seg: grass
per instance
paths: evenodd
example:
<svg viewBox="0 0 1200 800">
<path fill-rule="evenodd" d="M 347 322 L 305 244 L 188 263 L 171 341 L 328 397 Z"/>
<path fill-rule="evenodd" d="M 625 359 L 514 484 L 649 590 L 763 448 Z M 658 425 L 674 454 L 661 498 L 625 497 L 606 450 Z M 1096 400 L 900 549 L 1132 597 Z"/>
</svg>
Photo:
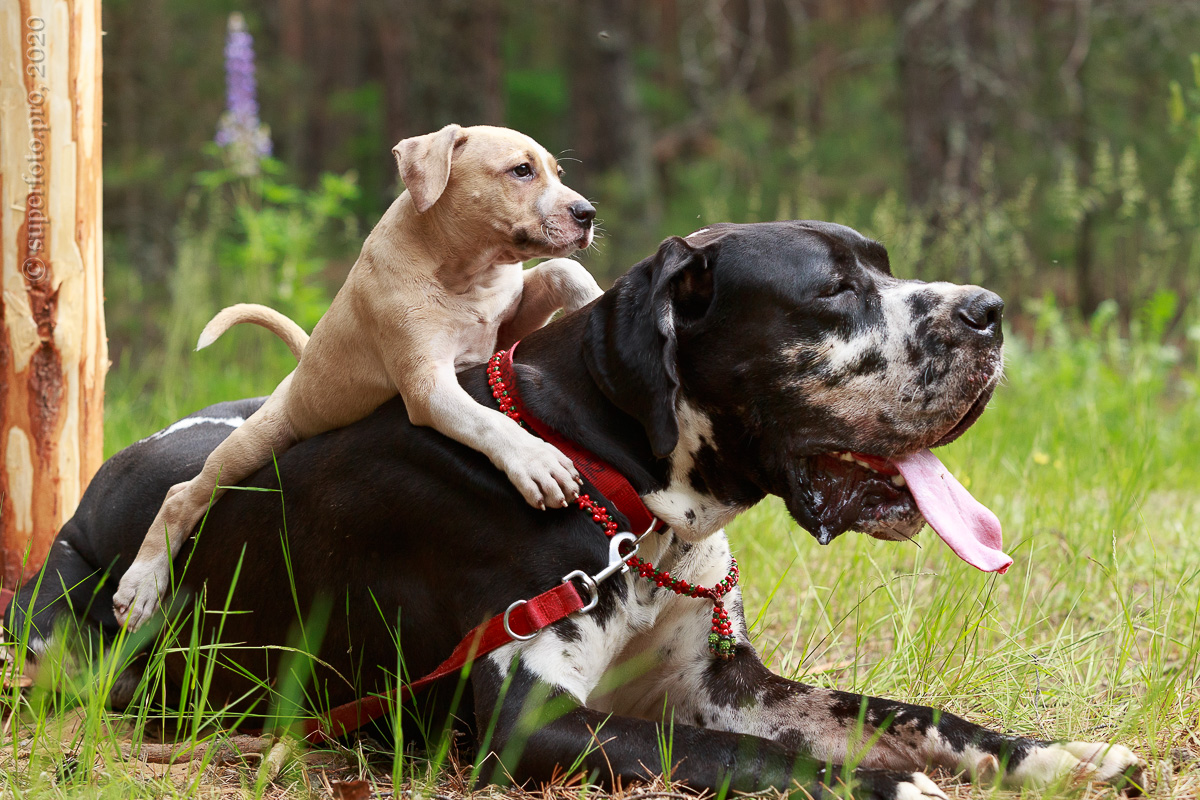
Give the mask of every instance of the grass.
<svg viewBox="0 0 1200 800">
<path fill-rule="evenodd" d="M 791 521 L 781 503 L 769 499 L 736 521 L 727 531 L 740 561 L 754 641 L 775 671 L 809 682 L 943 707 L 987 726 L 1042 737 L 1121 742 L 1151 761 L 1154 798 L 1195 797 L 1200 790 L 1200 669 L 1196 663 L 1200 614 L 1200 504 L 1200 458 L 1200 368 L 1163 343 L 1161 325 L 1137 324 L 1125 334 L 1103 313 L 1085 332 L 1072 335 L 1052 307 L 1041 307 L 1032 339 L 1010 345 L 1007 381 L 971 433 L 939 453 L 964 484 L 1000 516 L 1015 564 L 1006 576 L 983 575 L 961 562 L 928 530 L 912 545 L 886 544 L 849 533 L 824 549 Z M 93 660 L 80 678 L 56 677 L 68 691 L 9 688 L 5 695 L 17 708 L 0 733 L 0 797 L 327 797 L 337 781 L 368 780 L 377 794 L 460 795 L 473 765 L 457 763 L 455 751 L 431 753 L 429 762 L 403 751 L 372 751 L 370 745 L 302 753 L 255 739 L 227 740 L 204 701 L 206 671 L 216 667 L 220 649 L 198 639 L 186 616 L 171 634 L 169 645 L 189 653 L 191 713 L 166 720 L 145 709 L 119 715 L 103 708 L 107 689 L 117 679 L 120 656 Z M 110 376 L 107 424 L 109 453 L 208 402 L 269 391 L 290 366 L 286 356 L 267 348 L 245 365 L 229 342 L 230 351 L 189 355 L 190 370 L 159 371 L 153 383 L 122 364 Z M 200 758 L 164 765 L 155 744 L 163 726 L 181 731 L 184 743 L 209 745 Z M 1015 797 L 1014 792 L 961 785 L 944 775 L 939 783 L 961 797 Z M 276 710 L 299 698 L 307 666 L 292 664 L 297 680 L 275 694 Z M 597 791 L 567 782 L 543 795 L 583 798 Z M 675 788 L 664 784 L 634 790 L 633 797 L 669 797 Z M 161 692 L 159 663 L 138 691 L 149 697 Z M 1036 796 L 1079 797 L 1077 788 Z M 522 796 L 526 793 L 487 789 L 482 794 Z M 233 745 L 252 755 L 233 759 Z M 348 783 L 334 796 L 354 796 Z"/>
</svg>

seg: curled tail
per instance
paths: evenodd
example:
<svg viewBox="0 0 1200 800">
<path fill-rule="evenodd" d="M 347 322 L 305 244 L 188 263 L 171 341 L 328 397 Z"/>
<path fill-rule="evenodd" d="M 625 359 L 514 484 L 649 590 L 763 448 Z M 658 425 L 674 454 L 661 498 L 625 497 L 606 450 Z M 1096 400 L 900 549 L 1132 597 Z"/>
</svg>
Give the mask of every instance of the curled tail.
<svg viewBox="0 0 1200 800">
<path fill-rule="evenodd" d="M 263 327 L 274 333 L 285 342 L 295 357 L 300 359 L 309 337 L 298 324 L 279 312 L 263 305 L 242 303 L 230 306 L 218 312 L 202 331 L 197 344 L 197 350 L 207 347 L 232 326 L 241 323 L 252 323 Z"/>
</svg>

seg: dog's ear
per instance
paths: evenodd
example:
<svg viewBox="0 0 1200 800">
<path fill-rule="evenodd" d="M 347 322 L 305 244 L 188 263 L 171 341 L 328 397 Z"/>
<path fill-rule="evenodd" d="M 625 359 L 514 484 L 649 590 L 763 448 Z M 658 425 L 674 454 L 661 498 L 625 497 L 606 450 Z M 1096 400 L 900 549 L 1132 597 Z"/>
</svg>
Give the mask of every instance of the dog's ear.
<svg viewBox="0 0 1200 800">
<path fill-rule="evenodd" d="M 467 134 L 456 124 L 450 124 L 435 132 L 402 140 L 392 148 L 401 177 L 419 213 L 423 213 L 433 206 L 444 191 L 448 183 L 453 155 L 458 144 L 466 141 Z"/>
<path fill-rule="evenodd" d="M 714 238 L 697 247 L 681 237 L 671 237 L 661 244 L 656 254 L 638 264 L 601 297 L 589 315 L 582 352 L 590 373 L 610 401 L 643 424 L 655 456 L 663 459 L 675 449 L 679 436 L 676 406 L 680 387 L 676 361 L 678 329 L 699 320 L 708 310 L 714 294 L 711 264 L 721 237 Z"/>
</svg>

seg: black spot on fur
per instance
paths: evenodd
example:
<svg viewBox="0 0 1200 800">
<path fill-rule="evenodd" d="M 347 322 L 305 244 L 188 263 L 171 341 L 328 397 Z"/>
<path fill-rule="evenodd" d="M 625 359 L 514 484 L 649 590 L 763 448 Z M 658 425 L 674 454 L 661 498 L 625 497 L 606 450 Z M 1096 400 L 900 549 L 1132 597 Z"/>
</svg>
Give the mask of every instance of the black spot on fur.
<svg viewBox="0 0 1200 800">
<path fill-rule="evenodd" d="M 758 691 L 762 686 L 764 671 L 747 644 L 739 642 L 736 646 L 734 658 L 727 660 L 713 658 L 705 672 L 703 683 L 711 701 L 716 705 L 737 708 L 746 708 L 756 703 Z"/>
<path fill-rule="evenodd" d="M 582 634 L 577 622 L 569 618 L 567 618 L 555 624 L 554 631 L 562 640 L 573 643 L 578 643 L 582 641 Z"/>
<path fill-rule="evenodd" d="M 888 365 L 887 359 L 878 348 L 872 348 L 861 355 L 857 361 L 847 367 L 845 371 L 847 376 L 862 376 L 885 371 Z"/>
<path fill-rule="evenodd" d="M 940 303 L 938 296 L 932 291 L 921 291 L 915 292 L 908 297 L 906 301 L 910 309 L 911 318 L 916 321 L 928 318 L 931 311 L 937 307 Z"/>
<path fill-rule="evenodd" d="M 695 511 L 689 508 L 685 512 L 685 517 L 688 523 L 695 523 L 696 519 L 696 515 Z"/>
<path fill-rule="evenodd" d="M 912 338 L 906 338 L 905 343 L 905 349 L 907 361 L 910 365 L 915 366 L 925 359 L 925 351 L 918 345 L 916 340 Z"/>
</svg>

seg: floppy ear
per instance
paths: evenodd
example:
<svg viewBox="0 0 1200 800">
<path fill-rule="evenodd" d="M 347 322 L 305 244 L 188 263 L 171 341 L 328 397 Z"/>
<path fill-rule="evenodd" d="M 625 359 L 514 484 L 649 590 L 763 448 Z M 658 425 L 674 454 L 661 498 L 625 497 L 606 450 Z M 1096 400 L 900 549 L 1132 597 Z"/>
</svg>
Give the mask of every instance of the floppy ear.
<svg viewBox="0 0 1200 800">
<path fill-rule="evenodd" d="M 467 138 L 458 124 L 450 124 L 433 133 L 404 139 L 394 146 L 393 151 L 401 177 L 419 213 L 423 213 L 433 206 L 447 186 L 455 145 Z"/>
<path fill-rule="evenodd" d="M 608 399 L 643 425 L 655 456 L 665 458 L 675 449 L 679 436 L 676 406 L 680 387 L 676 362 L 677 328 L 703 316 L 712 301 L 713 287 L 710 262 L 720 238 L 696 247 L 679 237 L 671 237 L 661 244 L 656 254 L 638 264 L 601 297 L 589 315 L 583 346 L 584 359 L 591 374 Z"/>
</svg>

